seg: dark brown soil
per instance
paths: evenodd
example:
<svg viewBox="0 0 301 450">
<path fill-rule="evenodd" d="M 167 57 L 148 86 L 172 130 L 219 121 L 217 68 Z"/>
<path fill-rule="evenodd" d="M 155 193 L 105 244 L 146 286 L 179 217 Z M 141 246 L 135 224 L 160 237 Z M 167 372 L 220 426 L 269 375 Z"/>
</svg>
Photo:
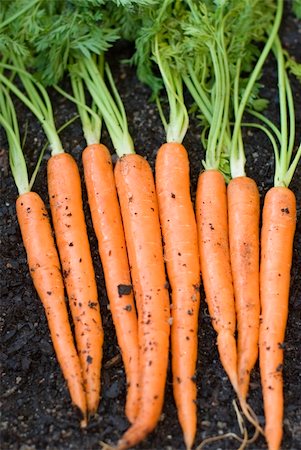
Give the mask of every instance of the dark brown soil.
<svg viewBox="0 0 301 450">
<path fill-rule="evenodd" d="M 15 201 L 17 193 L 8 165 L 6 140 L 2 129 L 0 151 L 1 183 L 1 316 L 2 344 L 0 356 L 2 367 L 1 393 L 2 397 L 1 446 L 2 450 L 92 450 L 100 448 L 100 440 L 115 444 L 128 425 L 124 412 L 125 388 L 125 377 L 106 296 L 102 270 L 97 250 L 96 239 L 91 226 L 91 220 L 84 185 L 83 194 L 86 216 L 97 279 L 105 333 L 104 360 L 102 375 L 102 398 L 97 415 L 93 417 L 86 430 L 80 430 L 78 417 L 71 404 L 67 389 L 54 355 L 43 309 L 33 287 L 26 262 L 26 257 L 15 213 Z M 198 400 L 198 429 L 196 443 L 209 436 L 231 431 L 239 432 L 235 412 L 232 406 L 234 394 L 219 361 L 216 346 L 216 337 L 211 325 L 205 300 L 203 294 L 199 324 L 199 350 L 197 370 Z M 285 407 L 283 449 L 301 450 L 301 417 L 300 404 L 301 368 L 300 364 L 301 290 L 301 169 L 299 164 L 291 186 L 297 197 L 298 221 L 294 248 L 289 317 L 285 345 L 284 385 Z M 137 152 L 147 157 L 153 167 L 156 151 L 164 140 L 164 132 L 155 106 L 149 102 L 150 91 L 138 82 L 133 69 L 118 64 L 119 58 L 128 56 L 132 50 L 125 43 L 111 52 L 109 57 L 128 115 L 129 127 L 135 142 Z M 172 394 L 171 376 L 169 371 L 166 392 L 166 399 L 160 422 L 155 431 L 136 449 L 171 450 L 183 450 L 184 446 Z M 245 134 L 248 174 L 257 181 L 262 197 L 273 182 L 273 159 L 271 147 L 265 135 L 254 130 Z M 43 132 L 32 115 L 16 101 L 23 133 L 27 124 L 27 135 L 25 151 L 29 161 L 33 162 L 44 143 Z M 199 140 L 199 128 L 193 119 L 184 142 L 190 154 L 191 168 L 192 192 L 193 198 L 203 155 Z M 301 60 L 300 47 L 301 26 L 288 12 L 282 26 L 283 44 L 297 59 Z M 275 63 L 271 57 L 265 69 L 263 93 L 270 99 L 270 116 L 274 121 L 278 116 L 278 104 Z M 78 119 L 61 134 L 66 151 L 75 156 L 81 168 L 81 152 L 85 144 Z M 252 375 L 250 391 L 250 404 L 264 423 L 259 373 L 257 365 Z M 56 120 L 58 127 L 75 114 L 74 105 L 52 92 Z M 50 155 L 47 151 L 34 187 L 48 204 L 46 185 L 46 162 Z M 300 141 L 301 105 L 300 85 L 293 79 L 294 96 L 297 108 L 298 137 Z M 238 447 L 237 441 L 226 440 L 207 445 L 208 450 L 226 449 L 232 450 Z M 251 450 L 261 450 L 267 447 L 262 437 L 250 446 Z M 111 147 L 107 133 L 104 129 L 103 141 Z M 286 1 L 286 11 L 291 4 Z"/>
</svg>

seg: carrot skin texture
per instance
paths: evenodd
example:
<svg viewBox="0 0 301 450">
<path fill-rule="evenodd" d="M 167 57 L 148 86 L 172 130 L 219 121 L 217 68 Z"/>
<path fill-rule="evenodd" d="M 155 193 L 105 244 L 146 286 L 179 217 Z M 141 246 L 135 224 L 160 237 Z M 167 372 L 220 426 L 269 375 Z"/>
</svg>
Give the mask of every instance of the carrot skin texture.
<svg viewBox="0 0 301 450">
<path fill-rule="evenodd" d="M 197 422 L 196 400 L 197 392 L 195 377 L 198 337 L 198 317 L 200 298 L 199 288 L 200 284 L 200 268 L 196 221 L 194 211 L 190 196 L 189 162 L 187 153 L 183 145 L 176 143 L 168 143 L 161 146 L 158 152 L 156 160 L 156 187 L 159 206 L 159 213 L 164 243 L 164 254 L 170 286 L 172 293 L 172 309 L 171 344 L 173 383 L 174 396 L 177 407 L 179 420 L 183 430 L 184 438 L 187 450 L 191 448 L 195 437 Z"/>
<path fill-rule="evenodd" d="M 63 153 L 50 158 L 48 162 L 48 189 L 52 216 L 56 239 L 63 270 L 63 275 L 68 296 L 71 313 L 74 321 L 76 342 L 82 367 L 84 382 L 87 398 L 88 411 L 93 414 L 98 408 L 100 393 L 100 376 L 102 356 L 103 332 L 98 300 L 95 277 L 83 210 L 80 179 L 78 168 L 75 161 L 70 155 Z"/>
<path fill-rule="evenodd" d="M 227 198 L 225 181 L 222 174 L 216 170 L 207 170 L 199 175 L 196 198 L 196 214 L 198 231 L 201 272 L 208 306 L 213 326 L 217 334 L 217 343 L 221 362 L 228 376 L 235 391 L 238 392 L 237 359 L 236 341 L 234 336 L 236 325 L 236 317 L 229 247 L 228 232 Z"/>
<path fill-rule="evenodd" d="M 54 241 L 47 211 L 43 202 L 39 195 L 33 192 L 20 195 L 16 202 L 17 216 L 27 256 L 31 276 L 40 299 L 44 307 L 55 352 L 70 393 L 72 401 L 81 411 L 85 422 L 87 414 L 87 408 L 80 361 L 75 347 L 67 311 L 65 300 L 63 279 L 61 273 L 59 259 Z"/>
<path fill-rule="evenodd" d="M 104 145 L 96 144 L 87 147 L 82 154 L 86 186 L 94 230 L 98 240 L 99 251 L 104 272 L 107 292 L 118 341 L 124 363 L 128 388 L 126 404 L 126 414 L 130 422 L 134 421 L 138 412 L 139 359 L 137 316 L 131 286 L 131 279 L 120 209 L 117 194 L 110 152 Z M 122 286 L 130 288 L 122 295 Z"/>
<path fill-rule="evenodd" d="M 125 233 L 138 316 L 139 357 L 140 371 L 140 393 L 139 412 L 135 422 L 126 432 L 118 443 L 117 449 L 126 449 L 135 445 L 154 429 L 159 419 L 163 404 L 168 362 L 169 336 L 170 329 L 169 320 L 170 313 L 169 298 L 166 281 L 157 200 L 152 172 L 148 162 L 142 157 L 132 153 L 119 159 L 115 167 L 115 178 L 121 209 Z"/>
<path fill-rule="evenodd" d="M 238 336 L 237 340 L 238 374 L 239 391 L 242 398 L 246 401 L 249 385 L 250 373 L 256 362 L 258 353 L 260 306 L 259 287 L 259 228 L 260 206 L 259 193 L 255 181 L 247 177 L 238 177 L 231 180 L 227 187 L 228 207 L 229 233 L 230 253 L 237 319 Z"/>
<path fill-rule="evenodd" d="M 294 193 L 290 189 L 283 187 L 274 187 L 266 193 L 263 210 L 261 238 L 261 262 L 260 275 L 261 313 L 262 320 L 260 326 L 259 355 L 261 379 L 263 394 L 265 417 L 266 422 L 265 433 L 269 450 L 276 450 L 280 449 L 282 437 L 283 409 L 283 380 L 282 376 L 283 356 L 283 344 L 288 313 L 290 276 L 293 248 L 293 242 L 296 224 L 296 201 Z"/>
</svg>

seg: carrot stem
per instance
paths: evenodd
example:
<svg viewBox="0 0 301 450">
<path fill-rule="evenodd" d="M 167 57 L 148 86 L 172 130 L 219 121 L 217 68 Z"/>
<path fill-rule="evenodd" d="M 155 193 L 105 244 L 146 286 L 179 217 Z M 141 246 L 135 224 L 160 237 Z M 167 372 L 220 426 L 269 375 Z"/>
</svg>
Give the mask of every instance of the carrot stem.
<svg viewBox="0 0 301 450">
<path fill-rule="evenodd" d="M 127 120 L 123 104 L 116 88 L 108 66 L 106 66 L 106 71 L 117 105 L 115 101 L 98 69 L 94 59 L 90 57 L 91 58 L 83 58 L 78 65 L 77 74 L 83 78 L 90 93 L 101 113 L 108 129 L 114 147 L 119 157 L 125 154 L 129 154 L 134 153 L 133 142 L 128 130 Z"/>
<path fill-rule="evenodd" d="M 6 69 L 17 72 L 28 95 L 28 97 L 6 77 L 0 73 L 0 81 L 16 95 L 32 112 L 37 118 L 41 124 L 49 141 L 52 151 L 52 155 L 59 154 L 64 152 L 62 145 L 55 126 L 52 108 L 46 89 L 39 83 L 27 72 L 24 69 L 23 63 L 19 60 L 15 61 L 14 65 L 4 64 L 0 63 L 0 66 Z M 44 103 L 41 98 L 39 92 L 43 95 Z"/>
<path fill-rule="evenodd" d="M 244 172 L 244 154 L 238 145 L 239 134 L 243 115 L 247 102 L 257 78 L 268 55 L 272 47 L 281 22 L 283 10 L 283 0 L 277 0 L 277 7 L 275 19 L 267 41 L 266 42 L 259 58 L 254 69 L 253 70 L 243 94 L 235 118 L 234 130 L 233 130 L 230 156 L 231 174 L 233 178 L 237 176 L 242 176 Z"/>
</svg>

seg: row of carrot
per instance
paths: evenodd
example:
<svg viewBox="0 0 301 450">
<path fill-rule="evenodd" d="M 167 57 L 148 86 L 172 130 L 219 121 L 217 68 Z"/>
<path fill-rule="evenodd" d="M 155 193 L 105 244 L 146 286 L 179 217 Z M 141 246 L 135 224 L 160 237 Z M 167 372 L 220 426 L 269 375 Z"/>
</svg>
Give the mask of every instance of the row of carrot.
<svg viewBox="0 0 301 450">
<path fill-rule="evenodd" d="M 270 10 L 270 28 L 261 54 L 241 92 L 240 79 L 242 69 L 246 70 L 243 59 L 237 63 L 233 85 L 229 70 L 232 41 L 226 43 L 226 27 L 244 6 L 236 1 L 229 10 L 189 1 L 181 12 L 189 26 L 182 36 L 183 55 L 177 54 L 179 43 L 170 31 L 178 32 L 179 12 L 172 1 L 165 1 L 159 8 L 140 6 L 146 9 L 137 32 L 135 57 L 141 79 L 149 80 L 156 94 L 157 78 L 147 65 L 151 57 L 157 64 L 169 101 L 170 115 L 167 121 L 157 96 L 160 114 L 166 131 L 166 143 L 159 150 L 156 161 L 156 182 L 147 161 L 136 153 L 128 129 L 125 111 L 108 66 L 97 55 L 70 53 L 68 66 L 74 98 L 56 86 L 59 91 L 77 104 L 87 145 L 83 153 L 85 179 L 94 229 L 97 237 L 111 311 L 125 367 L 128 386 L 126 414 L 132 425 L 118 443 L 118 450 L 129 448 L 139 442 L 156 426 L 162 409 L 168 361 L 170 323 L 173 383 L 174 395 L 187 449 L 192 447 L 196 430 L 196 388 L 194 377 L 196 366 L 200 278 L 201 274 L 221 360 L 247 418 L 261 431 L 246 401 L 251 371 L 257 359 L 259 341 L 261 370 L 266 419 L 265 435 L 270 449 L 280 448 L 283 410 L 281 366 L 283 359 L 282 345 L 287 314 L 289 278 L 296 213 L 294 196 L 287 187 L 301 154 L 300 146 L 293 159 L 294 123 L 292 97 L 280 41 L 277 35 L 282 13 L 282 1 Z M 71 399 L 83 412 L 83 425 L 97 409 L 99 400 L 103 334 L 94 273 L 83 212 L 79 173 L 73 158 L 64 152 L 54 122 L 51 104 L 45 87 L 27 72 L 24 58 L 15 51 L 1 65 L 1 122 L 7 132 L 12 170 L 20 195 L 17 201 L 17 213 L 34 283 L 45 307 L 54 346 L 70 391 Z M 276 165 L 275 186 L 265 198 L 261 244 L 261 261 L 259 273 L 259 194 L 254 182 L 245 176 L 245 162 L 241 129 L 242 115 L 251 95 L 263 64 L 272 46 L 278 65 L 281 130 L 270 124 L 279 142 L 280 152 L 270 131 L 265 128 L 273 143 Z M 48 162 L 48 191 L 58 253 L 55 246 L 45 208 L 36 194 L 31 193 L 20 142 L 17 122 L 9 90 L 20 98 L 41 122 L 50 144 L 52 155 Z M 181 143 L 188 127 L 188 116 L 183 97 L 183 80 L 194 99 L 208 133 L 202 136 L 206 152 L 205 170 L 200 176 L 197 191 L 195 213 L 191 202 L 188 155 Z M 208 49 L 200 54 L 209 64 L 201 70 L 213 70 L 211 91 L 204 82 L 205 76 L 187 60 L 188 71 L 181 75 L 181 60 L 189 44 L 192 60 L 195 56 L 193 28 L 204 23 L 203 33 L 208 35 Z M 58 16 L 52 11 L 53 29 L 47 21 L 37 29 L 44 39 L 35 39 L 37 52 L 44 52 L 61 20 L 74 19 L 74 9 L 66 7 Z M 113 171 L 110 152 L 99 143 L 101 122 L 102 115 L 119 158 Z M 64 301 L 64 284 L 75 329 L 75 347 Z M 34 0 L 27 8 L 40 8 L 40 17 L 50 12 Z M 171 320 L 165 265 L 171 289 Z M 253 108 L 252 113 L 269 126 L 268 120 Z M 93 99 L 91 106 L 87 106 L 85 87 Z M 17 75 L 22 85 L 22 90 L 12 81 Z M 289 137 L 287 130 L 287 108 L 291 124 Z M 258 20 L 255 4 L 254 11 L 252 27 Z M 232 178 L 226 191 L 225 179 Z M 87 11 L 79 10 L 83 21 Z M 228 100 L 231 91 L 234 99 L 233 104 Z M 21 24 L 26 16 L 17 16 Z M 10 15 L 4 25 L 9 28 Z M 266 15 L 261 26 L 266 28 Z M 211 13 L 214 20 L 206 22 Z M 260 309 L 263 321 L 259 325 Z"/>
</svg>

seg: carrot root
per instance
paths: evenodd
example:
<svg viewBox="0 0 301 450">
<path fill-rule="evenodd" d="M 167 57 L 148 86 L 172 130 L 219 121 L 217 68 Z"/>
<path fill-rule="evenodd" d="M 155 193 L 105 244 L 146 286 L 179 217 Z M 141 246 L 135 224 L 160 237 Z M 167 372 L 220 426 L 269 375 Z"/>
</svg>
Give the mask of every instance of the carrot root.
<svg viewBox="0 0 301 450">
<path fill-rule="evenodd" d="M 86 424 L 87 414 L 86 396 L 84 390 L 82 372 L 79 358 L 74 343 L 65 302 L 64 286 L 60 268 L 60 264 L 52 233 L 48 215 L 42 199 L 33 191 L 20 196 L 17 200 L 16 204 L 17 216 L 21 231 L 23 240 L 27 255 L 30 272 L 33 282 L 44 307 L 55 352 L 63 374 L 68 386 L 72 402 L 79 408 L 83 415 L 82 425 Z"/>
<path fill-rule="evenodd" d="M 236 342 L 234 337 L 236 325 L 236 316 L 229 249 L 228 230 L 227 198 L 225 181 L 221 173 L 215 170 L 206 170 L 199 176 L 196 200 L 196 213 L 198 230 L 201 270 L 207 302 L 213 326 L 217 334 L 217 343 L 221 361 L 234 389 L 238 394 L 237 357 Z"/>
<path fill-rule="evenodd" d="M 95 277 L 83 211 L 79 171 L 74 160 L 70 155 L 65 153 L 50 157 L 48 163 L 48 188 L 50 199 L 50 204 L 56 239 L 63 270 L 63 274 L 75 328 L 75 336 L 83 373 L 84 382 L 87 398 L 88 411 L 92 414 L 97 410 L 100 396 L 100 376 L 102 355 L 103 333 L 99 307 Z"/>
<path fill-rule="evenodd" d="M 125 433 L 116 448 L 123 449 L 131 447 L 139 442 L 150 432 L 154 429 L 159 419 L 163 404 L 168 361 L 169 337 L 170 326 L 169 321 L 169 299 L 166 281 L 157 200 L 152 172 L 150 166 L 144 158 L 138 155 L 132 154 L 120 158 L 115 167 L 115 176 L 124 227 L 138 316 L 139 361 L 140 369 L 140 398 L 138 415 L 134 423 Z"/>
<path fill-rule="evenodd" d="M 260 291 L 262 309 L 261 313 L 262 321 L 260 325 L 259 351 L 260 368 L 266 425 L 265 426 L 265 434 L 269 450 L 278 450 L 281 444 L 282 436 L 283 408 L 283 380 L 282 376 L 283 358 L 283 344 L 288 313 L 290 274 L 292 259 L 293 242 L 296 224 L 296 200 L 292 191 L 284 187 L 274 187 L 268 191 L 265 198 L 262 221 L 261 248 Z"/>
<path fill-rule="evenodd" d="M 93 223 L 93 227 L 98 240 L 99 251 L 103 267 L 108 298 L 110 303 L 110 309 L 115 327 L 117 338 L 124 364 L 128 386 L 125 411 L 129 421 L 133 423 L 138 414 L 139 386 L 139 359 L 137 315 L 134 301 L 123 227 L 112 165 L 111 156 L 107 148 L 100 144 L 87 146 L 83 153 L 83 165 L 90 209 Z"/>
<path fill-rule="evenodd" d="M 249 386 L 250 374 L 256 362 L 258 355 L 260 304 L 259 293 L 259 225 L 260 205 L 258 189 L 254 180 L 247 177 L 238 177 L 231 180 L 227 187 L 228 207 L 229 233 L 230 252 L 236 311 L 237 315 L 237 348 L 239 392 L 242 399 L 246 399 Z"/>
<path fill-rule="evenodd" d="M 200 271 L 196 221 L 190 195 L 189 162 L 186 150 L 180 143 L 168 143 L 161 146 L 158 152 L 156 160 L 156 185 L 159 207 L 159 212 L 164 244 L 164 256 L 172 292 L 172 309 L 171 346 L 172 360 L 173 390 L 180 423 L 183 431 L 185 444 L 188 450 L 192 447 L 196 431 L 197 421 L 196 402 L 197 392 L 195 376 L 197 353 L 198 326 Z"/>
</svg>

